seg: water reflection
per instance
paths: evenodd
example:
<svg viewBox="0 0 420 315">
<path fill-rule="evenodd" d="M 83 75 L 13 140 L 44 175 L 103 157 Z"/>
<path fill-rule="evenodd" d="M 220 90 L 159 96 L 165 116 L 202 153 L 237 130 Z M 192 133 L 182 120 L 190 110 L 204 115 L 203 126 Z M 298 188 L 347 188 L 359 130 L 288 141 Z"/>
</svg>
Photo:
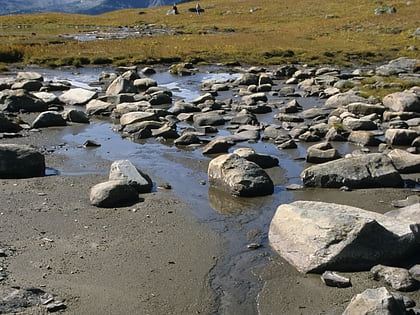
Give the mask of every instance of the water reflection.
<svg viewBox="0 0 420 315">
<path fill-rule="evenodd" d="M 234 196 L 229 193 L 219 189 L 214 186 L 210 186 L 208 190 L 208 198 L 210 206 L 215 210 L 221 214 L 225 216 L 230 216 L 242 214 L 246 212 L 254 211 L 262 207 L 262 205 L 266 203 L 264 197 L 252 197 L 254 198 L 238 197 Z"/>
</svg>

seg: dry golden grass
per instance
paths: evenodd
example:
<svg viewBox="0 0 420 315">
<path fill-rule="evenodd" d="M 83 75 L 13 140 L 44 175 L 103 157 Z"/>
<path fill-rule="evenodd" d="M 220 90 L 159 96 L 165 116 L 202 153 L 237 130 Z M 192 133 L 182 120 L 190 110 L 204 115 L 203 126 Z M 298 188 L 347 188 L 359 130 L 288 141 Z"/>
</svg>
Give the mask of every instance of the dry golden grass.
<svg viewBox="0 0 420 315">
<path fill-rule="evenodd" d="M 56 65 L 68 63 L 74 65 L 112 61 L 117 64 L 125 64 L 179 60 L 201 62 L 236 62 L 252 64 L 274 64 L 286 62 L 333 63 L 344 65 L 356 62 L 362 63 L 388 60 L 401 56 L 419 58 L 420 52 L 407 50 L 408 46 L 420 46 L 420 40 L 409 36 L 420 26 L 420 1 L 399 1 L 384 4 L 378 1 L 354 0 L 325 0 L 321 1 L 305 0 L 296 0 L 291 3 L 284 0 L 269 1 L 265 0 L 216 0 L 199 2 L 206 11 L 199 16 L 187 9 L 195 7 L 195 2 L 178 4 L 179 15 L 165 15 L 169 7 L 122 10 L 94 16 L 63 14 L 59 13 L 6 16 L 0 17 L 1 35 L 0 54 L 13 48 L 23 52 L 23 61 Z M 176 28 L 177 32 L 172 35 L 86 42 L 63 39 L 60 34 L 77 33 L 114 26 L 143 27 L 150 24 L 160 28 Z M 383 5 L 393 5 L 398 11 L 394 14 L 374 15 L 374 9 Z"/>
</svg>

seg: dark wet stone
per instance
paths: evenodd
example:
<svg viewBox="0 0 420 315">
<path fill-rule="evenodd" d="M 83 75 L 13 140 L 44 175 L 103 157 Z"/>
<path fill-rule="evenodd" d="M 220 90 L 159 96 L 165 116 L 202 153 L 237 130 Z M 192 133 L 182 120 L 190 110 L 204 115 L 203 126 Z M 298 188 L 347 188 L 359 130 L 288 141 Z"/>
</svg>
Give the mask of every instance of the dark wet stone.
<svg viewBox="0 0 420 315">
<path fill-rule="evenodd" d="M 350 287 L 351 283 L 350 279 L 337 274 L 337 273 L 330 271 L 325 271 L 321 276 L 321 281 L 328 286 L 342 288 Z"/>
</svg>

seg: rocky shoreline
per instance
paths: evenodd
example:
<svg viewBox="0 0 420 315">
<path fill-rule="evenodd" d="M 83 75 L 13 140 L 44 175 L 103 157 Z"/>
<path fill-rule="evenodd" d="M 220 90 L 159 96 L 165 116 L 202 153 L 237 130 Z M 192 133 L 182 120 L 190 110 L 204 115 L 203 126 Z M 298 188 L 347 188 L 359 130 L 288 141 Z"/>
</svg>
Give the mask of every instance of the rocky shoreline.
<svg viewBox="0 0 420 315">
<path fill-rule="evenodd" d="M 285 259 L 302 272 L 328 272 L 322 276 L 325 284 L 341 287 L 340 299 L 345 301 L 362 289 L 333 271 L 372 270 L 372 278 L 388 288 L 365 292 L 370 300 L 373 295 L 379 302 L 378 307 L 397 308 L 394 314 L 402 314 L 407 309 L 416 314 L 415 303 L 418 299 L 418 260 L 413 253 L 417 253 L 419 206 L 418 195 L 420 164 L 420 88 L 414 84 L 409 90 L 388 94 L 382 100 L 362 97 L 359 88 L 364 84 L 384 88 L 385 77 L 398 75 L 398 79 L 407 82 L 419 82 L 419 60 L 401 58 L 371 70 L 355 70 L 349 73 L 335 67 L 308 68 L 289 65 L 271 69 L 257 67 L 229 69 L 239 74 L 235 79 L 224 81 L 207 80 L 201 83 L 201 95 L 190 101 L 175 97 L 170 89 L 162 87 L 152 77 L 154 68 L 125 68 L 115 72 L 103 72 L 96 83 L 102 90 L 72 87 L 68 82 L 48 82 L 37 72 L 18 72 L 17 77 L 0 78 L 2 115 L 0 122 L 2 163 L 0 169 L 3 187 L 12 195 L 4 196 L 2 201 L 13 205 L 16 193 L 13 187 L 26 182 L 43 186 L 45 182 L 54 181 L 54 176 L 43 177 L 47 166 L 60 169 L 58 155 L 40 153 L 50 140 L 58 141 L 56 132 L 70 125 L 95 123 L 95 119 L 108 119 L 124 139 L 147 146 L 147 140 L 175 146 L 178 150 L 199 151 L 208 165 L 208 187 L 242 198 L 263 198 L 278 193 L 279 188 L 288 190 L 295 200 L 302 200 L 304 212 L 313 207 L 314 217 L 302 215 L 302 225 L 282 222 L 294 204 L 284 204 L 279 207 L 269 230 L 259 232 L 270 238 L 271 246 L 280 253 L 280 259 L 260 242 L 250 239 L 247 250 L 259 255 L 267 255 L 275 261 L 252 269 L 266 281 L 260 293 L 247 302 L 229 301 L 231 292 L 227 291 L 224 297 L 208 277 L 217 277 L 218 248 L 223 240 L 208 228 L 185 219 L 186 215 L 170 191 L 171 185 L 162 178 L 160 185 L 151 173 L 127 159 L 115 161 L 99 161 L 104 170 L 102 176 L 91 176 L 83 184 L 71 177 L 57 176 L 57 182 L 78 182 L 80 202 L 77 207 L 96 213 L 102 208 L 142 211 L 144 204 L 161 212 L 161 203 L 167 202 L 176 208 L 178 226 L 166 237 L 185 237 L 192 245 L 185 254 L 196 257 L 198 248 L 211 239 L 201 250 L 210 253 L 191 265 L 195 277 L 179 278 L 175 285 L 202 292 L 176 301 L 160 299 L 156 306 L 148 299 L 146 313 L 177 307 L 171 313 L 178 314 L 191 300 L 205 298 L 191 309 L 206 313 L 228 313 L 240 309 L 242 314 L 271 314 L 278 305 L 277 295 L 293 302 L 281 306 L 281 313 L 297 314 L 330 313 L 362 314 L 363 310 L 352 310 L 352 303 L 328 309 L 327 301 L 306 301 L 304 309 L 296 305 L 296 297 L 291 298 L 287 290 L 293 291 L 296 285 L 280 286 L 278 292 L 272 292 L 274 284 L 294 274 L 290 265 L 286 276 L 265 276 Z M 2 280 L 3 304 L 17 303 L 10 296 L 19 296 L 30 307 L 41 304 L 46 306 L 37 309 L 40 313 L 65 309 L 67 303 L 41 290 L 36 298 L 27 291 L 15 288 L 17 280 L 26 280 L 8 265 L 9 255 L 15 262 L 14 268 L 18 268 L 19 254 L 27 245 L 5 236 L 10 245 L 3 244 Z M 395 226 L 402 221 L 397 233 L 391 228 L 381 234 L 384 226 L 372 206 L 377 200 L 370 200 L 369 191 L 395 196 L 396 200 L 407 200 L 406 208 L 386 215 Z M 299 156 L 302 149 L 304 153 L 299 183 L 286 186 L 271 178 L 282 171 L 281 152 L 296 152 Z M 300 260 L 310 257 L 329 257 L 333 246 L 352 250 L 348 253 L 332 255 L 327 268 L 301 267 Z M 175 76 L 193 76 L 200 70 L 189 64 L 178 64 L 167 69 Z M 362 262 L 361 244 L 368 244 L 372 234 L 379 240 L 373 248 L 381 248 L 378 255 L 362 248 L 369 265 Z M 56 277 L 55 289 L 59 295 L 67 295 L 70 291 L 59 292 L 60 272 L 46 262 L 46 278 Z M 67 296 L 70 302 L 65 312 L 75 313 L 87 305 L 75 298 L 82 293 Z M 309 202 L 313 198 L 320 198 L 332 187 L 331 194 L 343 195 L 341 202 L 321 199 L 329 204 Z M 14 218 L 12 225 L 20 224 L 19 209 L 12 206 L 2 213 Z M 276 147 L 280 157 L 258 151 L 258 143 Z M 308 253 L 313 238 L 325 239 L 326 245 Z M 388 291 L 410 291 L 411 301 L 404 304 L 399 296 Z M 49 183 L 49 193 L 60 199 L 66 191 Z M 321 217 L 328 237 L 313 231 L 310 224 L 318 225 Z M 195 240 L 195 234 L 185 235 L 180 229 L 199 229 L 202 238 Z M 339 219 L 335 218 L 343 203 L 364 209 L 346 208 Z M 302 98 L 319 99 L 316 105 L 299 103 Z M 101 147 L 101 143 L 90 141 L 83 144 L 85 148 Z M 292 233 L 306 230 L 308 237 L 298 248 L 298 237 L 306 237 L 305 233 Z M 153 275 L 141 273 L 140 279 L 153 281 Z M 381 264 L 390 263 L 407 269 L 391 269 Z M 178 244 L 170 250 L 181 260 Z M 48 248 L 49 236 L 37 239 Z M 31 213 L 30 218 L 36 221 L 36 214 L 30 208 L 21 206 Z M 316 190 L 310 199 L 301 198 L 312 189 Z M 73 210 L 64 206 L 65 216 L 73 216 Z M 372 289 L 370 281 L 362 281 L 365 289 Z M 96 273 L 93 260 L 87 272 Z M 310 288 L 315 283 L 312 277 L 305 281 Z M 352 199 L 366 192 L 366 200 Z M 122 258 L 134 263 L 126 251 Z M 363 226 L 359 222 L 361 217 L 369 218 Z M 167 244 L 159 252 L 163 255 L 168 249 Z M 314 292 L 306 293 L 313 298 L 318 294 Z M 170 260 L 166 264 L 177 265 L 176 261 Z M 136 302 L 132 310 L 140 310 Z M 345 263 L 334 266 L 334 261 Z M 167 269 L 165 277 L 171 277 Z M 291 243 L 283 242 L 290 237 Z"/>
</svg>

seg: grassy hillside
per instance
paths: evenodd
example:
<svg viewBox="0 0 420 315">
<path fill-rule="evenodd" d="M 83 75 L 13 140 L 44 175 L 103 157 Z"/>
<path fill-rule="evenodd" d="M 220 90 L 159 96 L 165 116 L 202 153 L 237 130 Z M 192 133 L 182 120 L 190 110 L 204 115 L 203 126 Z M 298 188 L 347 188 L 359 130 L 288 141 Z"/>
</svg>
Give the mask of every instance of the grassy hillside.
<svg viewBox="0 0 420 315">
<path fill-rule="evenodd" d="M 97 16 L 76 15 L 52 13 L 44 14 L 0 16 L 1 33 L 0 62 L 18 62 L 46 64 L 52 66 L 67 64 L 79 65 L 93 63 L 97 64 L 110 62 L 119 65 L 173 61 L 213 62 L 251 64 L 277 64 L 285 62 L 330 63 L 345 65 L 356 62 L 365 63 L 388 60 L 402 56 L 420 58 L 420 50 L 408 50 L 411 45 L 420 49 L 420 39 L 411 36 L 420 26 L 420 0 L 385 2 L 371 0 L 296 0 L 292 2 L 284 0 L 216 0 L 199 2 L 206 11 L 199 16 L 187 9 L 195 7 L 195 2 L 178 4 L 179 15 L 165 15 L 169 7 L 115 11 Z M 126 39 L 99 40 L 84 42 L 63 38 L 63 34 L 80 34 L 94 30 L 107 30 L 111 27 L 123 26 L 142 29 L 149 28 L 171 29 L 170 34 Z M 374 15 L 375 8 L 394 7 L 398 12 Z"/>
</svg>

